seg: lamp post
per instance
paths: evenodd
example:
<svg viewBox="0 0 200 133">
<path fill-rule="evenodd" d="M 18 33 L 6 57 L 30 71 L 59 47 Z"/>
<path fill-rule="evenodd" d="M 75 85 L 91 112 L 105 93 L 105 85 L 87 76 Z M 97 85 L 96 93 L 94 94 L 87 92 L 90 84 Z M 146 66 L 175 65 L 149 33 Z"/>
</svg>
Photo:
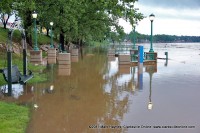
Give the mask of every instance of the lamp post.
<svg viewBox="0 0 200 133">
<path fill-rule="evenodd" d="M 32 16 L 34 20 L 34 51 L 39 51 L 39 49 L 37 45 L 37 30 L 36 25 L 37 13 L 34 11 L 32 14 Z"/>
<path fill-rule="evenodd" d="M 50 48 L 54 48 L 53 43 L 53 36 L 52 38 L 53 34 L 52 30 L 53 24 L 53 22 L 50 22 L 51 30 L 51 41 Z"/>
<path fill-rule="evenodd" d="M 135 47 L 136 41 L 136 37 L 135 28 L 137 25 L 137 23 L 134 23 L 133 26 L 133 33 L 134 31 L 133 36 L 134 37 L 133 44 L 133 49 L 137 49 Z"/>
<path fill-rule="evenodd" d="M 152 40 L 153 42 L 153 35 L 152 37 L 153 33 L 153 21 L 155 17 L 155 15 L 154 14 L 150 14 L 149 17 L 149 18 L 151 22 L 151 40 L 150 38 L 151 44 L 149 52 L 154 52 L 153 47 Z"/>
</svg>

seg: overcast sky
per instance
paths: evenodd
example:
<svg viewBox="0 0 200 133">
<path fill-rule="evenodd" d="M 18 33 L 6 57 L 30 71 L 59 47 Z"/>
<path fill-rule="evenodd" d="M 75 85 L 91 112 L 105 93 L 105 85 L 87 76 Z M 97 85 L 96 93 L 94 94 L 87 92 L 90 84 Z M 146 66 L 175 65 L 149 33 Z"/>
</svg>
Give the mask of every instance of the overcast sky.
<svg viewBox="0 0 200 133">
<path fill-rule="evenodd" d="M 136 27 L 136 31 L 143 34 L 150 34 L 150 32 L 151 24 L 148 16 L 152 13 L 155 15 L 155 19 L 153 23 L 153 35 L 158 34 L 179 35 L 200 36 L 200 0 L 137 0 L 139 1 L 135 4 L 135 8 L 139 8 L 139 12 L 143 13 L 145 17 L 142 21 L 138 22 L 138 26 Z M 128 24 L 123 21 L 120 20 L 120 24 L 124 26 L 125 32 L 128 33 L 131 31 L 132 27 Z"/>
</svg>

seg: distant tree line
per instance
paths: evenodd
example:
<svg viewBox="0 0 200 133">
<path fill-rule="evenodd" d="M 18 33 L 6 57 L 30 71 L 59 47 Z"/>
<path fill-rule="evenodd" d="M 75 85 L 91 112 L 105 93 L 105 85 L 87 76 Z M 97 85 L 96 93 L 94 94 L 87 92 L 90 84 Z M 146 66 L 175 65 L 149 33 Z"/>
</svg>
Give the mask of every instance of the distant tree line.
<svg viewBox="0 0 200 133">
<path fill-rule="evenodd" d="M 200 36 L 184 36 L 168 35 L 162 34 L 160 35 L 154 35 L 153 38 L 153 42 L 161 43 L 165 43 L 180 42 L 200 42 Z M 141 34 L 137 32 L 136 33 L 136 42 L 140 43 L 145 42 L 149 42 L 150 40 L 150 35 L 147 35 Z M 130 32 L 130 33 L 126 35 L 125 39 L 130 40 L 132 42 L 133 42 L 134 36 L 133 32 Z"/>
</svg>

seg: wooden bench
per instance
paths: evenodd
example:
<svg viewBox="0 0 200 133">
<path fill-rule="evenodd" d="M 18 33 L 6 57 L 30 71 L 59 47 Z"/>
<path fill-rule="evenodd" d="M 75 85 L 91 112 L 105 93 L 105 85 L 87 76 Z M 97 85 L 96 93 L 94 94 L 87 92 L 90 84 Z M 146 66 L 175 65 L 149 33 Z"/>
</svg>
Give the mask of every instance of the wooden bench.
<svg viewBox="0 0 200 133">
<path fill-rule="evenodd" d="M 22 75 L 19 70 L 17 66 L 15 65 L 12 66 L 11 75 L 11 79 L 12 83 L 17 83 L 24 84 L 25 83 L 33 77 L 33 75 L 31 71 L 29 69 L 29 75 Z M 7 83 L 8 81 L 8 68 L 5 68 L 1 70 L 0 71 L 3 75 L 4 78 Z"/>
</svg>

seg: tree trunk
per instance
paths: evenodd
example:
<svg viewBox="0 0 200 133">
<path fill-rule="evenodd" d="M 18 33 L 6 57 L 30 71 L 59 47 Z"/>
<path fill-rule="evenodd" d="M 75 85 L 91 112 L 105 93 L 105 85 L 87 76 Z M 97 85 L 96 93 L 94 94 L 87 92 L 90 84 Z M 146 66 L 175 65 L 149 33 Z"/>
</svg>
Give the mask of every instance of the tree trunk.
<svg viewBox="0 0 200 133">
<path fill-rule="evenodd" d="M 81 59 L 83 59 L 83 46 L 82 48 L 83 44 L 83 40 L 81 39 L 79 39 L 79 50 L 81 55 Z"/>
<path fill-rule="evenodd" d="M 25 20 L 27 21 L 23 21 L 24 23 L 24 27 L 26 35 L 26 40 L 28 44 L 32 47 L 33 47 L 32 40 L 32 33 L 31 35 L 32 32 L 30 26 L 31 28 L 32 22 L 32 15 L 31 17 L 32 12 L 30 10 L 26 11 L 26 13 Z"/>
<path fill-rule="evenodd" d="M 3 26 L 5 30 L 6 28 L 6 26 L 10 17 L 8 14 L 8 18 L 5 20 L 3 20 Z M 6 14 L 2 15 L 5 16 L 5 15 Z"/>
<path fill-rule="evenodd" d="M 69 41 L 65 41 L 65 43 L 67 47 L 66 51 L 69 52 L 69 49 L 70 45 Z"/>
<path fill-rule="evenodd" d="M 6 29 L 6 23 L 3 23 L 4 29 Z"/>
<path fill-rule="evenodd" d="M 47 27 L 46 31 L 47 29 L 47 36 L 49 36 L 49 29 Z"/>
<path fill-rule="evenodd" d="M 83 44 L 83 40 L 81 38 L 80 41 L 80 46 L 79 44 L 80 48 L 82 48 Z"/>
<path fill-rule="evenodd" d="M 65 51 L 64 46 L 64 34 L 62 30 L 61 29 L 60 36 L 60 40 L 61 50 L 62 52 Z"/>
</svg>

